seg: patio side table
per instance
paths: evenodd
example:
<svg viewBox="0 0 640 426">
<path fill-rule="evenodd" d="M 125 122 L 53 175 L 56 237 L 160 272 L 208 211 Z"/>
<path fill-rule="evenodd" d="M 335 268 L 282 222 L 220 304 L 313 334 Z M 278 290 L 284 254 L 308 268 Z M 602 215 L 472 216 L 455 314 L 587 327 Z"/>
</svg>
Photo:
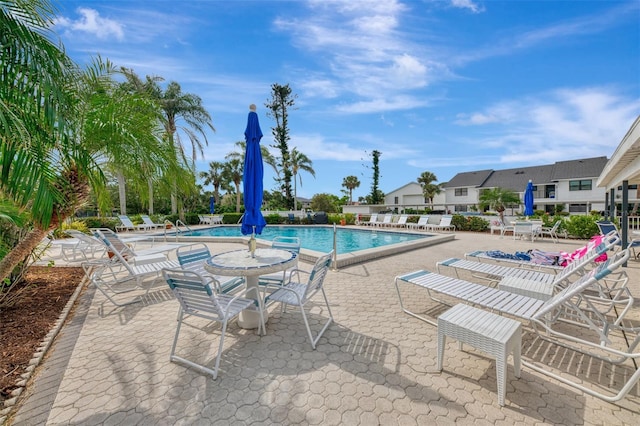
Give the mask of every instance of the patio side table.
<svg viewBox="0 0 640 426">
<path fill-rule="evenodd" d="M 458 341 L 460 350 L 462 350 L 462 344 L 466 343 L 488 354 L 496 359 L 496 366 L 498 401 L 500 406 L 504 406 L 507 358 L 513 352 L 515 376 L 520 378 L 521 356 L 521 324 L 517 321 L 504 317 L 464 304 L 458 304 L 438 317 L 438 344 L 437 367 L 441 372 L 446 338 L 448 336 Z"/>
</svg>

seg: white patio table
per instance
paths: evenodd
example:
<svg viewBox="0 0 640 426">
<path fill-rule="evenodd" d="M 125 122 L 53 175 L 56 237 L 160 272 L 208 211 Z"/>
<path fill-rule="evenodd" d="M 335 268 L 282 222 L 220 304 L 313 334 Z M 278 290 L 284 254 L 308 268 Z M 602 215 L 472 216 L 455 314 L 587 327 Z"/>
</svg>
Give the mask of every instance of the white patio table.
<svg viewBox="0 0 640 426">
<path fill-rule="evenodd" d="M 246 249 L 236 250 L 215 255 L 205 262 L 204 268 L 209 272 L 213 274 L 228 276 L 245 276 L 247 288 L 258 288 L 258 276 L 283 271 L 297 265 L 298 258 L 297 253 L 288 250 L 267 248 L 257 248 L 253 257 L 250 251 Z M 242 328 L 249 329 L 257 328 L 259 323 L 259 314 L 257 311 L 245 310 L 239 315 L 238 323 Z M 268 318 L 266 308 L 263 312 L 265 323 Z"/>
</svg>

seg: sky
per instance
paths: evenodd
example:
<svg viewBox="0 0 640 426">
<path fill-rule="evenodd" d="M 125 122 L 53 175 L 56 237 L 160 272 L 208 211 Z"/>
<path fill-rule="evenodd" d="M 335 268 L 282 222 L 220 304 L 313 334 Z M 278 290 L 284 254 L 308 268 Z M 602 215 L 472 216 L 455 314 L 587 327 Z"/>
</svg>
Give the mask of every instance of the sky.
<svg viewBox="0 0 640 426">
<path fill-rule="evenodd" d="M 373 174 L 371 152 L 381 152 L 379 189 L 387 194 L 418 178 L 423 171 L 433 172 L 442 184 L 460 172 L 533 166 L 574 159 L 611 155 L 640 113 L 640 1 L 598 1 L 354 0 L 264 1 L 59 0 L 54 30 L 71 58 L 82 67 L 99 55 L 142 76 L 151 75 L 178 82 L 184 92 L 200 95 L 217 131 L 205 134 L 209 144 L 196 163 L 198 171 L 206 171 L 210 161 L 222 161 L 244 137 L 250 103 L 256 104 L 265 146 L 274 144 L 271 132 L 276 122 L 266 114 L 265 103 L 270 100 L 272 84 L 288 84 L 297 98 L 289 115 L 290 145 L 311 158 L 316 177 L 301 171 L 296 195 L 309 198 L 318 193 L 341 195 L 343 178 L 354 175 L 362 184 L 353 191 L 354 201 L 371 193 Z M 265 166 L 264 189 L 275 190 L 274 172 Z"/>
</svg>

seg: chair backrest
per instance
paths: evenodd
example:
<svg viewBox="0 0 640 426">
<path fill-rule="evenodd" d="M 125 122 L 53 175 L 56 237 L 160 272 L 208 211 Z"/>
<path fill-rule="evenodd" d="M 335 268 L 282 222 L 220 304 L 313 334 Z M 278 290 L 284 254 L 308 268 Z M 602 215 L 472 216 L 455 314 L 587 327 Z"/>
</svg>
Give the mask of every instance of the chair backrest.
<svg viewBox="0 0 640 426">
<path fill-rule="evenodd" d="M 558 282 L 565 277 L 570 275 L 578 269 L 583 269 L 602 254 L 605 253 L 618 243 L 619 238 L 616 232 L 611 232 L 603 237 L 602 241 L 597 244 L 591 241 L 583 248 L 584 252 L 581 256 L 570 262 L 567 265 L 556 277 L 555 282 Z"/>
<path fill-rule="evenodd" d="M 211 253 L 205 243 L 201 243 L 191 245 L 178 247 L 176 251 L 177 260 L 182 267 L 188 266 L 198 262 L 202 263 L 211 257 Z"/>
<path fill-rule="evenodd" d="M 560 225 L 562 221 L 561 220 L 557 220 L 559 221 L 556 221 L 550 230 L 550 232 L 556 232 Z"/>
<path fill-rule="evenodd" d="M 317 259 L 316 263 L 310 273 L 305 292 L 303 298 L 303 302 L 311 297 L 318 291 L 322 289 L 323 283 L 332 261 L 333 250 Z"/>
<path fill-rule="evenodd" d="M 597 221 L 596 224 L 598 227 L 602 235 L 606 235 L 612 231 L 616 231 L 617 232 L 618 230 L 615 224 L 609 221 Z"/>
<path fill-rule="evenodd" d="M 88 235 L 80 231 L 72 229 L 69 229 L 64 232 L 68 235 L 79 240 L 84 243 L 93 246 L 98 246 L 103 245 L 100 241 L 95 238 Z"/>
<path fill-rule="evenodd" d="M 224 319 L 224 314 L 217 297 L 216 293 L 209 283 L 205 282 L 202 276 L 194 272 L 180 269 L 162 269 L 163 276 L 176 298 L 179 302 L 184 313 L 190 315 L 198 316 L 206 318 L 214 317 L 220 320 Z"/>
<path fill-rule="evenodd" d="M 533 225 L 531 222 L 525 221 L 516 221 L 514 224 L 514 232 L 517 233 L 531 233 L 533 229 Z"/>
<path fill-rule="evenodd" d="M 428 224 L 429 216 L 427 215 L 421 215 L 419 219 L 417 224 L 420 225 L 424 225 Z"/>
<path fill-rule="evenodd" d="M 408 217 L 408 215 L 404 215 L 404 214 L 399 217 L 397 224 L 406 224 Z"/>
<path fill-rule="evenodd" d="M 545 315 L 571 300 L 575 296 L 581 293 L 601 279 L 605 277 L 625 263 L 629 257 L 629 250 L 625 249 L 617 253 L 613 256 L 600 264 L 595 268 L 575 281 L 559 292 L 553 297 L 545 302 L 542 306 L 535 314 L 532 318 L 545 321 Z"/>
<path fill-rule="evenodd" d="M 276 236 L 272 241 L 272 248 L 289 250 L 298 253 L 300 252 L 301 244 L 299 237 L 281 236 Z"/>
<path fill-rule="evenodd" d="M 369 221 L 369 223 L 376 223 L 378 219 L 378 215 L 376 214 L 371 214 Z"/>
<path fill-rule="evenodd" d="M 143 220 L 144 224 L 153 226 L 157 226 L 156 225 L 151 219 L 148 215 L 140 215 L 141 219 Z"/>
<path fill-rule="evenodd" d="M 441 218 L 439 225 L 440 226 L 450 226 L 452 221 L 452 216 L 450 215 L 443 215 Z"/>
<path fill-rule="evenodd" d="M 107 247 L 108 252 L 115 256 L 120 260 L 125 263 L 130 259 L 136 256 L 135 251 L 119 238 L 118 235 L 108 228 L 99 228 L 94 231 L 94 236 Z"/>
<path fill-rule="evenodd" d="M 124 226 L 128 227 L 135 228 L 135 226 L 129 217 L 125 215 L 119 215 L 118 217 Z"/>
<path fill-rule="evenodd" d="M 393 214 L 385 214 L 384 218 L 383 219 L 382 223 L 387 224 L 391 223 L 392 222 Z"/>
</svg>

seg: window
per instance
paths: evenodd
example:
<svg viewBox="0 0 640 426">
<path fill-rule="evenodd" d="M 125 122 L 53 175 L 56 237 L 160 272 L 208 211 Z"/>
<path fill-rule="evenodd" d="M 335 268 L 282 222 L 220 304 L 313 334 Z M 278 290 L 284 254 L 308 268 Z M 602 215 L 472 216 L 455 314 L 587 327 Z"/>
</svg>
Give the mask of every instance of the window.
<svg viewBox="0 0 640 426">
<path fill-rule="evenodd" d="M 397 205 L 399 204 L 399 198 L 400 197 L 396 196 L 394 198 L 394 204 Z"/>
<path fill-rule="evenodd" d="M 468 206 L 466 205 L 455 205 L 454 210 L 456 212 L 467 212 L 468 210 Z"/>
<path fill-rule="evenodd" d="M 586 213 L 587 211 L 587 204 L 569 204 L 569 212 L 572 213 Z"/>
<path fill-rule="evenodd" d="M 577 180 L 569 181 L 569 189 L 570 191 L 574 191 L 591 190 L 592 188 L 592 180 L 588 179 L 590 180 Z"/>
<path fill-rule="evenodd" d="M 468 194 L 468 188 L 456 188 L 455 191 L 455 196 L 467 196 Z"/>
</svg>

